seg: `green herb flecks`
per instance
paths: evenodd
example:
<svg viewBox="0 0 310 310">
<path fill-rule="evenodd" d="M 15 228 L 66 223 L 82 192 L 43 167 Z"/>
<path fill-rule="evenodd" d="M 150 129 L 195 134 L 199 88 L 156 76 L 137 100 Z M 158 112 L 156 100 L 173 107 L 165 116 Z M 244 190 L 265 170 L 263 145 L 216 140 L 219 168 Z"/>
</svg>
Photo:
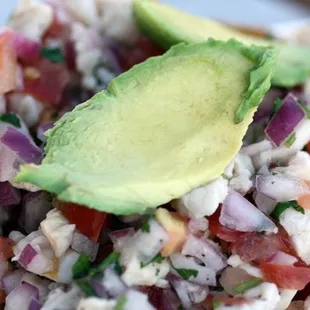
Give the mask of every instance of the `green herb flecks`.
<svg viewBox="0 0 310 310">
<path fill-rule="evenodd" d="M 250 279 L 252 280 L 242 282 L 234 287 L 235 292 L 238 293 L 242 293 L 249 289 L 250 289 L 262 283 L 262 280 L 259 278 L 253 278 L 255 279 Z"/>
<path fill-rule="evenodd" d="M 187 280 L 191 277 L 195 277 L 196 278 L 198 274 L 198 271 L 194 269 L 179 269 L 172 266 L 172 267 L 183 279 Z"/>
<path fill-rule="evenodd" d="M 213 310 L 215 310 L 219 308 L 220 306 L 220 302 L 221 301 L 217 300 L 214 299 L 212 303 Z"/>
<path fill-rule="evenodd" d="M 57 47 L 55 48 L 42 48 L 41 51 L 41 56 L 49 60 L 50 62 L 59 64 L 60 63 L 64 63 L 65 61 L 65 57 L 61 49 Z"/>
<path fill-rule="evenodd" d="M 75 281 L 75 282 L 84 293 L 87 297 L 96 296 L 98 295 L 96 293 L 90 284 L 90 282 L 86 279 L 79 279 Z"/>
<path fill-rule="evenodd" d="M 275 103 L 274 101 L 273 107 L 272 116 L 275 115 L 282 105 L 283 104 L 283 100 L 279 99 L 281 98 L 276 98 Z"/>
<path fill-rule="evenodd" d="M 276 206 L 271 215 L 275 220 L 279 221 L 281 215 L 286 209 L 291 208 L 295 209 L 295 210 L 304 214 L 305 214 L 305 212 L 303 208 L 299 206 L 296 200 L 292 200 L 294 201 L 283 202 L 279 202 Z"/>
<path fill-rule="evenodd" d="M 127 297 L 125 296 L 121 296 L 118 300 L 116 305 L 114 309 L 115 310 L 123 310 L 125 306 L 127 301 Z"/>
<path fill-rule="evenodd" d="M 112 266 L 118 273 L 120 265 L 119 267 L 118 261 L 120 257 L 120 253 L 118 252 L 112 252 L 109 256 L 105 258 L 101 264 L 96 268 L 93 269 L 90 273 L 91 276 L 104 271 L 108 266 Z"/>
<path fill-rule="evenodd" d="M 141 268 L 143 268 L 148 265 L 152 263 L 157 263 L 159 264 L 166 258 L 164 257 L 159 253 L 154 257 L 153 257 L 151 261 L 145 264 L 141 263 Z"/>
<path fill-rule="evenodd" d="M 88 275 L 91 269 L 91 264 L 87 255 L 83 254 L 81 254 L 79 258 L 75 264 L 74 265 L 72 270 L 73 274 L 73 279 L 75 280 L 80 279 Z"/>
<path fill-rule="evenodd" d="M 19 128 L 21 127 L 21 123 L 20 120 L 15 114 L 11 113 L 5 113 L 7 114 L 2 114 L 0 117 L 0 121 L 8 123 L 14 126 L 15 127 Z"/>
<path fill-rule="evenodd" d="M 284 142 L 284 145 L 287 147 L 291 147 L 296 140 L 296 134 L 294 131 L 294 133 L 290 135 L 288 139 Z"/>
</svg>

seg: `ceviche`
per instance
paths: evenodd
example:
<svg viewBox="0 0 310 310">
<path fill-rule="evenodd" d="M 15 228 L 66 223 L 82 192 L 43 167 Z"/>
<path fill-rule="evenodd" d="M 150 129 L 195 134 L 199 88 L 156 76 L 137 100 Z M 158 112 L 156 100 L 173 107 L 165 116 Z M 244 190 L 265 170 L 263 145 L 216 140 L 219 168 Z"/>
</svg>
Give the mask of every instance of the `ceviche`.
<svg viewBox="0 0 310 310">
<path fill-rule="evenodd" d="M 21 0 L 0 33 L 0 305 L 7 310 L 108 310 L 255 309 L 259 310 L 310 309 L 310 47 L 304 31 L 286 41 L 197 18 L 151 0 Z"/>
</svg>

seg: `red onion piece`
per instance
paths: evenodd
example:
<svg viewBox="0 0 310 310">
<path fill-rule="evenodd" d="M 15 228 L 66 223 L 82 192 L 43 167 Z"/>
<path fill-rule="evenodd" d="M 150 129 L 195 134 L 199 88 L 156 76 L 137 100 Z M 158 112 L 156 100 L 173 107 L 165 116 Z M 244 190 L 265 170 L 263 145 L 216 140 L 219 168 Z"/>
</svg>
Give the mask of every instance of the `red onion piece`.
<svg viewBox="0 0 310 310">
<path fill-rule="evenodd" d="M 219 280 L 220 283 L 226 292 L 233 296 L 237 294 L 238 294 L 235 290 L 236 285 L 237 285 L 245 281 L 247 281 L 254 278 L 245 271 L 237 267 L 238 268 L 227 267 L 223 272 Z"/>
<path fill-rule="evenodd" d="M 17 32 L 14 32 L 14 40 L 17 57 L 24 63 L 27 64 L 32 64 L 36 62 L 39 58 L 40 56 L 41 44 L 38 42 L 30 39 Z"/>
<path fill-rule="evenodd" d="M 193 256 L 193 257 L 197 258 L 203 262 L 207 268 L 210 268 L 216 271 L 216 272 L 226 267 L 226 259 L 222 253 L 221 253 L 218 245 L 212 241 L 206 239 L 198 238 L 192 235 L 189 235 L 185 242 L 182 250 L 182 254 L 187 255 Z"/>
<path fill-rule="evenodd" d="M 279 109 L 273 117 L 267 126 L 265 130 L 266 135 L 276 146 L 280 146 L 293 132 L 295 128 L 306 116 L 305 112 L 301 106 L 298 102 L 298 99 L 294 95 L 290 93 L 284 98 L 283 103 Z"/>
<path fill-rule="evenodd" d="M 32 298 L 30 304 L 28 308 L 28 310 L 39 310 L 41 309 L 41 305 L 38 299 L 37 299 L 33 297 Z"/>
<path fill-rule="evenodd" d="M 11 309 L 28 310 L 32 300 L 32 298 L 39 299 L 39 292 L 37 288 L 30 284 L 26 282 L 22 282 L 22 283 L 12 290 L 8 296 L 6 298 L 6 307 L 7 309 Z"/>
<path fill-rule="evenodd" d="M 6 294 L 8 295 L 14 289 L 20 284 L 23 274 L 24 273 L 20 270 L 16 270 L 11 273 L 6 274 L 4 277 L 2 277 L 1 281 Z"/>
<path fill-rule="evenodd" d="M 110 267 L 108 267 L 107 269 L 106 267 L 102 280 L 102 284 L 105 289 L 105 290 L 110 297 L 115 298 L 116 298 L 123 295 L 127 292 L 129 288 L 128 287 L 125 283 L 115 271 L 115 270 Z"/>
<path fill-rule="evenodd" d="M 245 198 L 238 193 L 232 190 L 230 190 L 222 206 L 221 210 L 221 214 L 219 220 L 221 224 L 231 229 L 244 232 L 258 231 L 259 232 L 277 232 L 277 227 L 272 221 Z"/>
<path fill-rule="evenodd" d="M 279 202 L 284 202 L 288 201 L 295 200 L 299 197 L 304 195 L 309 194 L 309 188 L 307 184 L 302 180 L 288 177 L 280 173 L 274 175 L 270 174 L 268 175 L 258 175 L 256 178 L 256 187 L 257 191 Z"/>
<path fill-rule="evenodd" d="M 172 289 L 165 289 L 162 294 L 161 297 L 160 305 L 159 309 L 166 310 L 173 310 L 178 309 L 179 305 L 180 307 L 180 302 L 177 296 L 173 291 Z"/>
<path fill-rule="evenodd" d="M 120 250 L 127 239 L 131 237 L 135 234 L 135 230 L 134 229 L 130 227 L 131 228 L 127 228 L 110 232 L 109 235 L 110 238 L 114 246 L 115 251 L 116 250 Z"/>
<path fill-rule="evenodd" d="M 23 197 L 22 204 L 22 209 L 21 214 L 19 220 L 19 224 L 24 228 L 27 233 L 30 233 L 38 228 L 40 224 L 45 218 L 47 213 L 53 208 L 52 203 L 51 197 L 49 193 L 42 191 L 32 193 L 28 193 Z"/>
<path fill-rule="evenodd" d="M 202 231 L 203 232 L 207 231 L 208 227 L 209 227 L 209 223 L 207 219 L 206 218 L 196 219 L 191 218 L 188 224 L 189 231 L 194 234 Z"/>
<path fill-rule="evenodd" d="M 271 214 L 275 207 L 277 203 L 277 201 L 267 196 L 262 193 L 258 192 L 254 192 L 253 197 L 257 207 L 260 210 L 264 213 L 268 215 Z"/>
<path fill-rule="evenodd" d="M 16 205 L 20 203 L 21 201 L 21 195 L 19 190 L 15 188 L 8 182 L 0 182 L 0 205 L 5 206 L 12 205 Z"/>
<path fill-rule="evenodd" d="M 34 258 L 34 257 L 38 255 L 37 251 L 29 244 L 27 244 L 21 253 L 19 258 L 19 262 L 23 267 L 27 269 L 28 265 L 31 263 Z"/>
<path fill-rule="evenodd" d="M 202 266 L 195 262 L 194 258 L 190 258 L 185 256 L 181 254 L 172 254 L 170 257 L 171 263 L 173 267 L 173 268 L 180 269 L 189 269 L 196 270 L 198 273 L 196 277 L 192 276 L 188 279 L 191 282 L 196 283 L 202 285 L 207 285 L 216 286 L 216 274 L 214 270 L 206 267 Z M 173 274 L 179 276 L 177 272 L 173 270 Z"/>
<path fill-rule="evenodd" d="M 37 132 L 37 138 L 41 141 L 45 143 L 47 138 L 45 135 L 45 132 L 50 129 L 53 128 L 54 123 L 48 123 L 43 125 L 42 125 L 38 127 Z"/>
<path fill-rule="evenodd" d="M 99 247 L 99 244 L 93 241 L 84 235 L 79 232 L 75 231 L 73 234 L 73 237 L 71 247 L 75 251 L 80 254 L 84 253 L 85 254 L 89 257 L 90 261 L 94 261 L 96 258 Z"/>
<path fill-rule="evenodd" d="M 21 132 L 11 126 L 7 126 L 3 135 L 0 140 L 4 145 L 16 153 L 20 157 L 23 162 L 28 163 L 33 163 L 37 164 L 41 161 L 42 153 L 41 149 L 36 146 L 30 138 L 25 135 Z"/>
<path fill-rule="evenodd" d="M 299 260 L 295 257 L 291 255 L 281 251 L 279 251 L 267 262 L 272 264 L 287 265 L 292 265 L 298 261 Z"/>
</svg>

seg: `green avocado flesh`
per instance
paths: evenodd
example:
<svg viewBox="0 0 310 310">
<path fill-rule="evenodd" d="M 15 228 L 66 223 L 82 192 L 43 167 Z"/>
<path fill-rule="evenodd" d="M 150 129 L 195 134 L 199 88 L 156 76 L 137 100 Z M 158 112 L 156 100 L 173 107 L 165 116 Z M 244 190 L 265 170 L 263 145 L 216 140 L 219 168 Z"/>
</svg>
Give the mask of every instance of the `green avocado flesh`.
<svg viewBox="0 0 310 310">
<path fill-rule="evenodd" d="M 45 158 L 40 166 L 32 165 L 23 166 L 15 181 L 33 183 L 48 191 L 55 193 L 60 200 L 76 203 L 100 210 L 116 214 L 142 213 L 148 208 L 153 208 L 168 202 L 220 176 L 241 147 L 242 139 L 251 121 L 256 108 L 270 87 L 270 81 L 275 59 L 274 49 L 262 47 L 246 47 L 233 40 L 226 42 L 210 40 L 208 42 L 193 44 L 182 44 L 175 46 L 162 56 L 151 58 L 115 79 L 104 92 L 100 92 L 87 102 L 78 106 L 71 112 L 62 117 L 48 134 Z M 236 116 L 243 122 L 235 123 Z"/>
<path fill-rule="evenodd" d="M 272 80 L 273 85 L 283 87 L 292 87 L 298 85 L 303 84 L 310 74 L 310 49 L 306 47 L 296 46 L 258 38 L 245 35 L 219 23 L 211 20 L 202 19 L 189 15 L 171 7 L 153 1 L 145 0 L 134 0 L 134 15 L 138 26 L 142 32 L 164 48 L 168 48 L 175 44 L 182 42 L 189 43 L 206 41 L 208 38 L 212 38 L 225 41 L 229 39 L 234 38 L 245 44 L 265 45 L 272 45 L 277 47 L 279 53 L 276 66 Z"/>
</svg>

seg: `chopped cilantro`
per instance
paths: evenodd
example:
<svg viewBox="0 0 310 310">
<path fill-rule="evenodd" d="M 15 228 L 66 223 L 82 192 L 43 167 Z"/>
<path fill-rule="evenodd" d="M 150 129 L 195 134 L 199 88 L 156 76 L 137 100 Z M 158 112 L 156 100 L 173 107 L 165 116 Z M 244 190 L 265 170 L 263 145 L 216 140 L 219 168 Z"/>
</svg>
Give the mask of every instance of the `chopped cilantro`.
<svg viewBox="0 0 310 310">
<path fill-rule="evenodd" d="M 163 257 L 160 253 L 156 255 L 151 261 L 151 262 L 160 263 L 166 258 L 164 257 Z"/>
<path fill-rule="evenodd" d="M 181 305 L 179 305 L 177 309 L 178 310 L 184 310 L 183 306 Z"/>
<path fill-rule="evenodd" d="M 11 113 L 5 113 L 7 114 L 2 114 L 0 117 L 0 121 L 8 123 L 18 128 L 22 127 L 21 126 L 21 124 L 20 120 L 15 114 Z"/>
<path fill-rule="evenodd" d="M 222 177 L 226 180 L 229 180 L 229 177 L 227 175 L 223 174 L 222 173 Z"/>
<path fill-rule="evenodd" d="M 92 287 L 87 279 L 79 279 L 75 281 L 75 282 L 84 293 L 87 297 L 94 296 L 96 296 L 97 295 L 93 288 Z"/>
<path fill-rule="evenodd" d="M 141 228 L 142 231 L 145 232 L 149 233 L 150 231 L 150 226 L 148 221 L 144 223 Z"/>
<path fill-rule="evenodd" d="M 218 309 L 220 306 L 220 301 L 215 299 L 214 299 L 212 303 L 213 309 L 214 310 Z"/>
<path fill-rule="evenodd" d="M 276 98 L 275 103 L 274 101 L 272 116 L 279 110 L 283 103 L 283 100 L 279 99 L 281 98 Z"/>
<path fill-rule="evenodd" d="M 99 272 L 101 272 L 105 270 L 107 266 L 113 266 L 116 272 L 120 266 L 119 267 L 118 261 L 120 257 L 120 253 L 118 252 L 113 252 L 103 260 L 100 265 L 91 272 L 91 275 L 93 275 Z"/>
<path fill-rule="evenodd" d="M 42 48 L 41 51 L 41 56 L 47 59 L 51 62 L 59 64 L 59 63 L 63 63 L 65 61 L 65 57 L 61 49 L 57 47 L 55 48 Z"/>
<path fill-rule="evenodd" d="M 294 133 L 290 135 L 284 143 L 285 146 L 287 147 L 291 147 L 296 140 L 296 134 L 294 131 Z"/>
<path fill-rule="evenodd" d="M 127 301 L 127 297 L 125 296 L 121 296 L 118 300 L 116 305 L 114 309 L 115 310 L 123 310 L 125 306 Z"/>
<path fill-rule="evenodd" d="M 179 269 L 172 266 L 172 267 L 183 279 L 187 280 L 191 277 L 194 276 L 192 277 L 197 277 L 198 273 L 198 271 L 194 269 Z"/>
<path fill-rule="evenodd" d="M 79 258 L 75 264 L 74 265 L 72 270 L 73 274 L 73 279 L 75 280 L 80 279 L 88 275 L 88 274 L 91 269 L 91 264 L 89 260 L 87 255 L 83 254 L 81 254 Z"/>
<path fill-rule="evenodd" d="M 293 208 L 297 211 L 302 213 L 305 214 L 305 212 L 303 208 L 299 206 L 296 200 L 292 200 L 294 201 L 283 202 L 279 202 L 276 206 L 271 215 L 275 220 L 279 221 L 280 217 L 280 216 L 285 210 L 289 208 Z"/>
<path fill-rule="evenodd" d="M 234 289 L 236 293 L 242 293 L 249 289 L 250 289 L 262 283 L 262 280 L 259 278 L 255 278 L 253 279 L 239 283 L 240 284 L 236 285 Z"/>
</svg>

